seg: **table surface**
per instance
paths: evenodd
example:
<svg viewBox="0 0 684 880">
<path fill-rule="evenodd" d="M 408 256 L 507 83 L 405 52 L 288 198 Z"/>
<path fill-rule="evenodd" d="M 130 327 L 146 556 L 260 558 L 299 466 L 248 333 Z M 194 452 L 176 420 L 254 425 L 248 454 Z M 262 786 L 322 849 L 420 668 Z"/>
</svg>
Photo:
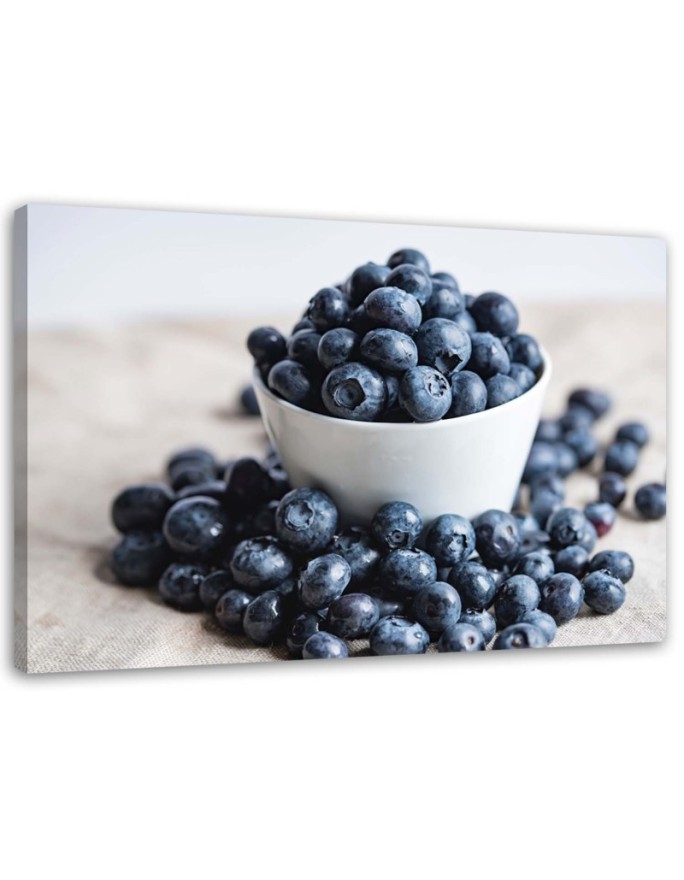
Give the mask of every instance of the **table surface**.
<svg viewBox="0 0 684 880">
<path fill-rule="evenodd" d="M 17 614 L 18 653 L 31 673 L 256 662 L 285 658 L 285 650 L 256 648 L 245 638 L 225 634 L 207 614 L 182 614 L 163 604 L 154 591 L 116 585 L 107 566 L 107 554 L 117 537 L 109 522 L 109 501 L 125 484 L 160 478 L 165 458 L 178 447 L 202 444 L 226 458 L 263 452 L 266 440 L 259 420 L 240 415 L 237 398 L 251 371 L 243 340 L 254 321 L 217 320 L 196 322 L 157 321 L 113 328 L 85 328 L 30 332 L 28 345 L 28 602 Z M 641 483 L 664 480 L 666 463 L 666 313 L 664 304 L 633 302 L 622 304 L 526 304 L 521 329 L 539 336 L 552 356 L 555 370 L 545 404 L 545 415 L 558 415 L 570 390 L 581 385 L 608 389 L 616 399 L 612 413 L 598 424 L 599 439 L 609 441 L 620 422 L 637 418 L 646 421 L 653 436 L 629 482 L 630 494 L 611 534 L 599 542 L 597 549 L 627 549 L 637 563 L 625 605 L 615 614 L 604 618 L 587 612 L 560 628 L 553 647 L 660 641 L 665 635 L 666 522 L 643 522 L 633 512 L 633 493 Z M 568 479 L 568 503 L 579 506 L 596 499 L 596 475 L 582 472 Z M 276 325 L 287 328 L 295 319 L 286 317 Z M 352 652 L 363 653 L 360 642 Z"/>
</svg>

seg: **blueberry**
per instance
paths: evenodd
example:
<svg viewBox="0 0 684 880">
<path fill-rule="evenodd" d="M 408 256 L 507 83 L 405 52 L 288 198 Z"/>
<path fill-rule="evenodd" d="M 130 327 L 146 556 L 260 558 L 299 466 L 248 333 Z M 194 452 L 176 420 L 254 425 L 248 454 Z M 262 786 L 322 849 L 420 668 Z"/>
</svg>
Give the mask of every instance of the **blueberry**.
<svg viewBox="0 0 684 880">
<path fill-rule="evenodd" d="M 493 650 L 523 649 L 521 648 L 542 648 L 546 647 L 548 643 L 545 634 L 538 626 L 525 622 L 518 622 L 507 627 L 499 634 L 493 646 Z"/>
<path fill-rule="evenodd" d="M 533 500 L 539 494 L 544 493 L 548 491 L 555 495 L 562 501 L 565 496 L 565 485 L 564 481 L 557 473 L 550 471 L 546 471 L 539 474 L 532 479 L 529 486 L 530 496 Z"/>
<path fill-rule="evenodd" d="M 457 314 L 453 319 L 464 331 L 471 335 L 477 332 L 477 326 L 472 316 L 469 311 L 465 310 Z"/>
<path fill-rule="evenodd" d="M 463 369 L 471 356 L 471 337 L 456 322 L 443 318 L 431 318 L 423 323 L 414 335 L 420 365 L 432 366 L 446 376 L 456 371 Z"/>
<path fill-rule="evenodd" d="M 590 432 L 586 429 L 579 428 L 570 430 L 563 435 L 563 442 L 573 450 L 577 459 L 577 466 L 584 467 L 594 459 L 598 451 L 598 442 Z"/>
<path fill-rule="evenodd" d="M 250 384 L 243 388 L 240 394 L 240 405 L 245 415 L 254 416 L 258 416 L 260 413 L 260 409 L 253 386 Z"/>
<path fill-rule="evenodd" d="M 423 529 L 423 522 L 419 512 L 414 506 L 408 503 L 396 501 L 384 504 L 376 512 L 371 522 L 371 532 L 378 545 L 385 550 L 393 550 L 399 548 L 409 548 L 413 546 Z"/>
<path fill-rule="evenodd" d="M 526 554 L 519 559 L 514 570 L 516 574 L 525 575 L 532 578 L 538 585 L 542 585 L 549 577 L 555 573 L 554 561 L 549 554 L 537 551 Z"/>
<path fill-rule="evenodd" d="M 287 631 L 286 640 L 286 644 L 289 655 L 296 659 L 301 659 L 303 646 L 310 637 L 319 632 L 323 621 L 322 617 L 315 612 L 304 612 L 296 617 L 291 623 Z"/>
<path fill-rule="evenodd" d="M 579 544 L 586 549 L 588 553 L 592 552 L 595 546 L 597 538 L 597 533 L 593 524 L 587 519 L 585 525 L 585 527 L 581 536 Z"/>
<path fill-rule="evenodd" d="M 382 585 L 390 596 L 402 598 L 408 598 L 416 594 L 420 589 L 435 582 L 437 575 L 437 569 L 434 559 L 428 554 L 416 548 L 400 548 L 391 551 L 380 563 L 379 578 Z"/>
<path fill-rule="evenodd" d="M 226 495 L 230 503 L 237 509 L 242 510 L 246 509 L 252 510 L 266 503 L 273 498 L 275 490 L 274 480 L 260 461 L 251 457 L 243 457 L 231 463 L 226 470 L 225 478 L 227 487 Z"/>
<path fill-rule="evenodd" d="M 350 317 L 349 328 L 357 334 L 360 338 L 372 329 L 377 326 L 370 318 L 363 303 L 355 308 Z"/>
<path fill-rule="evenodd" d="M 356 526 L 351 526 L 334 538 L 331 547 L 331 551 L 341 556 L 349 563 L 351 570 L 351 576 L 350 585 L 355 588 L 363 587 L 371 581 L 376 573 L 380 559 L 380 553 L 373 543 L 369 534 L 366 529 Z"/>
<path fill-rule="evenodd" d="M 483 637 L 485 645 L 489 644 L 496 634 L 496 622 L 494 617 L 487 611 L 476 611 L 473 609 L 465 609 L 462 613 L 458 623 L 466 623 L 478 628 Z"/>
<path fill-rule="evenodd" d="M 391 616 L 403 616 L 405 613 L 407 603 L 402 600 L 388 598 L 374 597 L 379 610 L 379 619 Z"/>
<path fill-rule="evenodd" d="M 321 336 L 318 347 L 318 360 L 322 367 L 327 371 L 355 359 L 358 355 L 359 336 L 349 328 L 339 327 L 328 331 Z"/>
<path fill-rule="evenodd" d="M 207 576 L 202 582 L 199 589 L 199 596 L 202 606 L 208 611 L 212 612 L 215 610 L 218 600 L 228 591 L 234 588 L 235 585 L 230 572 L 223 570 L 216 570 Z"/>
<path fill-rule="evenodd" d="M 489 332 L 478 332 L 471 335 L 472 351 L 471 356 L 468 362 L 468 369 L 476 373 L 483 379 L 487 379 L 499 373 L 508 374 L 510 369 L 510 358 L 501 339 Z"/>
<path fill-rule="evenodd" d="M 349 302 L 346 295 L 337 288 L 333 287 L 329 287 L 319 290 L 309 301 L 306 316 L 311 322 L 319 333 L 323 333 L 331 329 L 345 325 L 349 319 L 350 309 Z"/>
<path fill-rule="evenodd" d="M 285 630 L 285 618 L 283 612 L 283 600 L 280 594 L 273 590 L 267 590 L 252 600 L 244 611 L 242 625 L 244 633 L 251 641 L 260 646 L 268 646 L 273 644 Z"/>
<path fill-rule="evenodd" d="M 460 291 L 451 287 L 445 286 L 441 283 L 434 280 L 432 282 L 432 292 L 428 300 L 423 307 L 423 315 L 425 319 L 437 318 L 441 318 L 453 320 L 460 314 L 464 313 L 465 309 L 464 298 Z"/>
<path fill-rule="evenodd" d="M 475 532 L 471 522 L 466 518 L 456 514 L 443 514 L 435 519 L 430 526 L 426 535 L 425 544 L 426 550 L 436 561 L 439 566 L 454 566 L 466 561 L 475 550 Z"/>
<path fill-rule="evenodd" d="M 549 443 L 562 439 L 563 433 L 561 426 L 558 420 L 554 419 L 540 419 L 535 436 L 535 441 L 541 441 Z"/>
<path fill-rule="evenodd" d="M 386 286 L 398 288 L 414 296 L 417 301 L 421 306 L 425 305 L 431 296 L 432 292 L 432 284 L 429 274 L 413 264 L 403 264 L 394 268 L 386 280 Z"/>
<path fill-rule="evenodd" d="M 388 267 L 392 269 L 405 264 L 408 264 L 416 266 L 429 276 L 430 274 L 430 266 L 428 261 L 424 254 L 418 250 L 410 248 L 403 248 L 393 253 L 389 258 L 387 262 Z"/>
<path fill-rule="evenodd" d="M 147 483 L 128 487 L 118 494 L 113 501 L 111 509 L 111 516 L 114 526 L 122 533 L 135 530 L 160 530 L 166 513 L 174 501 L 174 496 L 169 487 L 161 483 Z"/>
<path fill-rule="evenodd" d="M 212 498 L 222 504 L 225 504 L 227 499 L 227 485 L 224 480 L 216 479 L 196 484 L 192 484 L 185 486 L 176 493 L 176 500 L 200 496 Z"/>
<path fill-rule="evenodd" d="M 574 405 L 569 405 L 558 421 L 562 431 L 566 433 L 572 430 L 589 430 L 592 426 L 595 419 L 591 411 L 582 406 L 576 404 Z"/>
<path fill-rule="evenodd" d="M 498 568 L 517 556 L 521 541 L 516 521 L 511 514 L 498 510 L 487 510 L 473 521 L 476 537 L 476 549 L 487 568 Z"/>
<path fill-rule="evenodd" d="M 255 362 L 260 365 L 265 364 L 272 365 L 286 357 L 286 340 L 278 330 L 269 326 L 262 326 L 251 331 L 247 339 L 247 347 Z"/>
<path fill-rule="evenodd" d="M 242 540 L 235 548 L 230 564 L 231 573 L 236 583 L 250 593 L 260 593 L 283 582 L 293 572 L 293 564 L 291 559 L 275 538 L 270 536 Z"/>
<path fill-rule="evenodd" d="M 510 368 L 507 374 L 518 384 L 523 394 L 535 385 L 537 380 L 533 371 L 523 364 L 515 362 L 511 362 Z"/>
<path fill-rule="evenodd" d="M 310 330 L 304 329 L 293 334 L 287 341 L 287 355 L 289 359 L 299 363 L 311 370 L 315 370 L 319 366 L 318 357 L 318 346 L 322 335 L 315 330 Z"/>
<path fill-rule="evenodd" d="M 524 617 L 521 622 L 530 624 L 539 628 L 544 635 L 548 644 L 553 641 L 557 633 L 557 625 L 552 616 L 538 609 L 536 609 L 527 613 Z"/>
<path fill-rule="evenodd" d="M 163 525 L 163 533 L 172 550 L 189 558 L 207 559 L 216 554 L 226 543 L 229 525 L 228 516 L 221 504 L 211 497 L 197 496 L 178 500 L 167 512 Z"/>
<path fill-rule="evenodd" d="M 638 489 L 635 495 L 635 505 L 637 510 L 644 518 L 652 520 L 660 519 L 664 517 L 666 513 L 666 490 L 665 485 L 657 483 L 650 483 L 642 486 Z"/>
<path fill-rule="evenodd" d="M 558 625 L 562 624 L 576 617 L 581 607 L 584 596 L 584 591 L 581 583 L 574 575 L 567 573 L 557 573 L 545 582 L 541 589 L 541 596 L 540 609 L 550 615 Z"/>
<path fill-rule="evenodd" d="M 316 397 L 317 383 L 309 370 L 297 361 L 286 359 L 275 364 L 268 373 L 267 382 L 268 388 L 289 403 L 308 409 L 312 408 Z"/>
<path fill-rule="evenodd" d="M 247 607 L 255 597 L 246 592 L 235 588 L 229 588 L 219 597 L 214 611 L 217 622 L 226 631 L 237 634 L 243 632 L 243 620 Z"/>
<path fill-rule="evenodd" d="M 479 628 L 466 622 L 455 622 L 444 629 L 437 644 L 437 649 L 439 653 L 452 652 L 462 652 L 481 651 L 485 650 L 485 640 L 481 631 Z"/>
<path fill-rule="evenodd" d="M 451 417 L 458 417 L 482 411 L 486 408 L 487 398 L 487 389 L 482 379 L 476 373 L 466 370 L 452 373 L 449 378 L 452 395 L 452 404 L 446 416 Z"/>
<path fill-rule="evenodd" d="M 624 477 L 620 474 L 612 472 L 604 472 L 599 479 L 599 501 L 608 503 L 617 509 L 621 505 L 625 498 L 627 493 L 627 487 Z"/>
<path fill-rule="evenodd" d="M 608 446 L 605 455 L 603 470 L 617 473 L 626 476 L 630 475 L 635 469 L 638 463 L 639 451 L 639 447 L 631 441 L 627 440 L 615 441 Z"/>
<path fill-rule="evenodd" d="M 431 278 L 433 282 L 433 289 L 437 286 L 443 288 L 447 288 L 456 291 L 460 291 L 459 285 L 455 277 L 450 273 L 443 271 L 432 273 Z"/>
<path fill-rule="evenodd" d="M 495 602 L 495 615 L 498 623 L 502 628 L 521 621 L 526 614 L 538 607 L 541 597 L 539 585 L 530 577 L 519 574 L 508 578 L 501 586 L 497 592 Z"/>
<path fill-rule="evenodd" d="M 417 422 L 427 422 L 439 420 L 447 413 L 451 406 L 452 401 L 451 390 L 448 379 L 439 371 L 429 366 L 417 366 L 405 372 L 399 385 L 399 401 L 402 408 Z"/>
<path fill-rule="evenodd" d="M 386 286 L 373 291 L 366 299 L 363 305 L 365 314 L 372 327 L 387 327 L 411 335 L 418 329 L 422 320 L 422 312 L 419 304 L 415 297 L 408 293 L 395 287 Z"/>
<path fill-rule="evenodd" d="M 302 659 L 308 660 L 315 659 L 341 659 L 349 657 L 348 647 L 344 641 L 331 633 L 323 632 L 319 632 L 311 635 L 304 645 L 302 651 Z"/>
<path fill-rule="evenodd" d="M 335 368 L 327 375 L 322 387 L 322 399 L 325 407 L 330 414 L 340 418 L 359 421 L 372 421 L 383 411 L 386 401 L 386 388 L 382 375 L 375 370 L 356 362 L 351 362 Z"/>
<path fill-rule="evenodd" d="M 360 305 L 371 292 L 381 287 L 386 286 L 386 281 L 391 271 L 390 267 L 369 262 L 355 269 L 350 278 L 348 284 L 349 295 L 352 305 L 356 306 Z"/>
<path fill-rule="evenodd" d="M 294 325 L 291 331 L 291 335 L 295 334 L 301 330 L 313 330 L 315 329 L 312 321 L 305 317 L 303 317 Z"/>
<path fill-rule="evenodd" d="M 329 544 L 335 532 L 338 520 L 337 509 L 329 496 L 320 490 L 309 488 L 299 488 L 291 491 L 281 499 L 276 512 L 276 534 L 282 542 L 296 551 L 310 553 L 321 550 Z"/>
<path fill-rule="evenodd" d="M 171 559 L 171 551 L 161 531 L 143 531 L 137 530 L 127 532 L 114 547 L 111 552 L 110 563 L 113 572 L 119 582 L 129 586 L 151 586 L 155 584 Z"/>
<path fill-rule="evenodd" d="M 616 440 L 627 440 L 636 444 L 639 448 L 643 448 L 649 441 L 649 433 L 647 428 L 643 423 L 637 422 L 629 422 L 621 425 L 618 429 L 616 435 Z"/>
<path fill-rule="evenodd" d="M 386 389 L 386 409 L 391 410 L 398 407 L 398 400 L 400 379 L 395 375 L 389 374 L 384 377 Z"/>
<path fill-rule="evenodd" d="M 585 506 L 584 511 L 585 515 L 595 528 L 599 538 L 607 534 L 611 529 L 615 523 L 617 514 L 615 508 L 611 505 L 605 502 L 594 502 Z"/>
<path fill-rule="evenodd" d="M 501 337 L 513 336 L 517 330 L 519 319 L 517 310 L 513 303 L 504 295 L 494 292 L 487 292 L 478 296 L 470 307 L 470 311 L 474 318 L 480 331 L 487 331 Z"/>
<path fill-rule="evenodd" d="M 497 583 L 485 566 L 477 562 L 466 562 L 454 567 L 449 576 L 449 582 L 458 592 L 463 607 L 477 611 L 483 610 L 491 605 L 497 590 Z"/>
<path fill-rule="evenodd" d="M 611 407 L 612 401 L 609 395 L 600 391 L 588 389 L 577 389 L 571 393 L 568 399 L 569 404 L 577 404 L 586 408 L 598 419 L 607 413 Z"/>
<path fill-rule="evenodd" d="M 578 459 L 576 453 L 569 445 L 562 441 L 559 441 L 553 444 L 556 451 L 558 466 L 558 473 L 564 478 L 577 469 L 578 465 Z"/>
<path fill-rule="evenodd" d="M 530 503 L 530 513 L 540 529 L 546 529 L 550 519 L 556 512 L 562 508 L 564 498 L 549 490 L 535 492 Z"/>
<path fill-rule="evenodd" d="M 319 609 L 327 607 L 344 592 L 351 579 L 351 568 L 345 559 L 337 554 L 330 553 L 311 559 L 299 575 L 299 596 L 303 605 L 310 609 Z"/>
<path fill-rule="evenodd" d="M 559 549 L 574 544 L 581 544 L 587 528 L 588 521 L 585 515 L 579 510 L 565 507 L 555 512 L 549 522 L 547 530 L 550 536 L 552 547 Z"/>
<path fill-rule="evenodd" d="M 370 649 L 372 654 L 379 655 L 421 654 L 426 652 L 429 645 L 429 634 L 419 623 L 395 616 L 380 618 L 371 631 L 370 636 Z"/>
<path fill-rule="evenodd" d="M 200 590 L 201 584 L 208 573 L 208 569 L 205 564 L 194 562 L 172 562 L 164 571 L 159 579 L 158 588 L 160 594 L 165 602 L 180 610 L 187 611 L 194 611 L 201 609 Z"/>
<path fill-rule="evenodd" d="M 379 608 L 374 598 L 366 594 L 360 593 L 346 593 L 330 603 L 327 618 L 327 629 L 334 634 L 343 639 L 356 639 L 366 637 L 379 618 Z"/>
<path fill-rule="evenodd" d="M 630 581 L 634 573 L 634 564 L 633 559 L 629 553 L 622 551 L 605 550 L 598 553 L 590 560 L 589 567 L 589 571 L 604 571 L 612 576 L 617 578 L 624 584 Z"/>
<path fill-rule="evenodd" d="M 262 505 L 250 516 L 249 521 L 252 538 L 275 534 L 275 516 L 278 504 L 278 500 L 272 500 Z"/>
<path fill-rule="evenodd" d="M 214 478 L 216 474 L 216 462 L 212 454 L 203 448 L 182 450 L 174 455 L 167 464 L 167 474 L 172 487 L 176 491 L 186 486 L 205 482 Z"/>
<path fill-rule="evenodd" d="M 535 338 L 528 334 L 523 334 L 512 335 L 506 342 L 506 348 L 511 361 L 525 365 L 536 374 L 538 370 L 542 367 L 543 362 L 541 352 L 538 344 Z"/>
<path fill-rule="evenodd" d="M 487 402 L 487 408 L 493 408 L 511 401 L 521 395 L 521 390 L 517 383 L 509 376 L 502 374 L 498 374 L 486 380 L 486 385 L 488 397 Z"/>
<path fill-rule="evenodd" d="M 573 575 L 579 579 L 583 577 L 588 568 L 590 555 L 586 549 L 578 544 L 574 544 L 557 551 L 554 556 L 554 562 L 556 573 L 568 573 Z"/>
<path fill-rule="evenodd" d="M 407 369 L 417 365 L 418 355 L 416 344 L 410 336 L 389 328 L 378 328 L 371 331 L 364 336 L 360 344 L 360 354 L 363 361 L 378 370 L 394 373 L 402 373 Z"/>
<path fill-rule="evenodd" d="M 458 622 L 462 611 L 461 599 L 457 591 L 450 584 L 442 582 L 436 582 L 422 588 L 414 597 L 411 608 L 411 617 L 423 626 L 432 637 L 437 637 L 448 627 Z"/>
<path fill-rule="evenodd" d="M 610 614 L 618 610 L 626 600 L 626 593 L 624 585 L 619 579 L 601 570 L 589 573 L 583 580 L 584 594 L 584 602 L 595 612 L 601 614 Z"/>
</svg>

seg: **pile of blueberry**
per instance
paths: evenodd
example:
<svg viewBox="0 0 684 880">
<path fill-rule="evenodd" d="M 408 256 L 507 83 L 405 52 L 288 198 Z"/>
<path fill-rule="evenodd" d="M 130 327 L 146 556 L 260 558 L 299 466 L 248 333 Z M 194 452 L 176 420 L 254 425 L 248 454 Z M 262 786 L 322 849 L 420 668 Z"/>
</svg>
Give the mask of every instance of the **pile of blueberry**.
<svg viewBox="0 0 684 880">
<path fill-rule="evenodd" d="M 258 327 L 250 333 L 247 345 L 263 381 L 276 394 L 292 404 L 326 415 L 360 421 L 426 422 L 471 414 L 512 401 L 536 384 L 543 364 L 539 346 L 532 336 L 518 332 L 519 314 L 510 299 L 497 292 L 485 292 L 476 297 L 461 292 L 455 278 L 447 272 L 432 273 L 427 258 L 418 250 L 406 248 L 393 253 L 386 264 L 367 263 L 355 269 L 345 283 L 319 290 L 310 300 L 302 318 L 287 339 L 275 327 Z"/>
</svg>

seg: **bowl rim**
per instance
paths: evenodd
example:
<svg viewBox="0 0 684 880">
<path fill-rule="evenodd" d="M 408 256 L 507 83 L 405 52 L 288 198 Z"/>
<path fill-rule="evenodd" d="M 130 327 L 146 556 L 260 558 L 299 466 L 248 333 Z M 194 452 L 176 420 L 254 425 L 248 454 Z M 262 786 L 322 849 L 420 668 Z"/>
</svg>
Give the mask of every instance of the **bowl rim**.
<svg viewBox="0 0 684 880">
<path fill-rule="evenodd" d="M 492 418 L 502 411 L 510 412 L 512 408 L 522 405 L 521 401 L 535 392 L 540 393 L 547 386 L 552 374 L 552 361 L 546 349 L 539 345 L 542 358 L 542 372 L 534 386 L 516 398 L 502 405 L 467 415 L 427 422 L 398 422 L 364 421 L 342 418 L 312 412 L 289 402 L 279 397 L 266 386 L 262 379 L 257 367 L 253 367 L 253 381 L 261 394 L 281 408 L 305 419 L 343 429 L 343 425 L 351 430 L 370 430 L 413 431 L 446 430 L 456 425 L 467 423 L 472 424 L 477 420 Z"/>
</svg>

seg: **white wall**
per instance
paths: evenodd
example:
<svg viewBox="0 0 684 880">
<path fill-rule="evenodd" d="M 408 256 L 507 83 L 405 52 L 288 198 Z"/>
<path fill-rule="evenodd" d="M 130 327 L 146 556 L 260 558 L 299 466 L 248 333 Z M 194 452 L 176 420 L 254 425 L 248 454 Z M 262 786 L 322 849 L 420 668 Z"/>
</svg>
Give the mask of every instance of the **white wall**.
<svg viewBox="0 0 684 880">
<path fill-rule="evenodd" d="M 300 308 L 318 288 L 343 280 L 355 266 L 368 260 L 383 262 L 397 248 L 411 245 L 426 251 L 434 270 L 445 269 L 456 275 L 464 291 L 501 290 L 518 299 L 664 297 L 666 282 L 666 250 L 664 241 L 656 238 L 515 231 L 330 220 L 295 219 L 225 214 L 30 205 L 28 221 L 29 249 L 29 288 L 28 317 L 30 326 L 116 321 L 151 315 L 264 314 Z"/>
</svg>

